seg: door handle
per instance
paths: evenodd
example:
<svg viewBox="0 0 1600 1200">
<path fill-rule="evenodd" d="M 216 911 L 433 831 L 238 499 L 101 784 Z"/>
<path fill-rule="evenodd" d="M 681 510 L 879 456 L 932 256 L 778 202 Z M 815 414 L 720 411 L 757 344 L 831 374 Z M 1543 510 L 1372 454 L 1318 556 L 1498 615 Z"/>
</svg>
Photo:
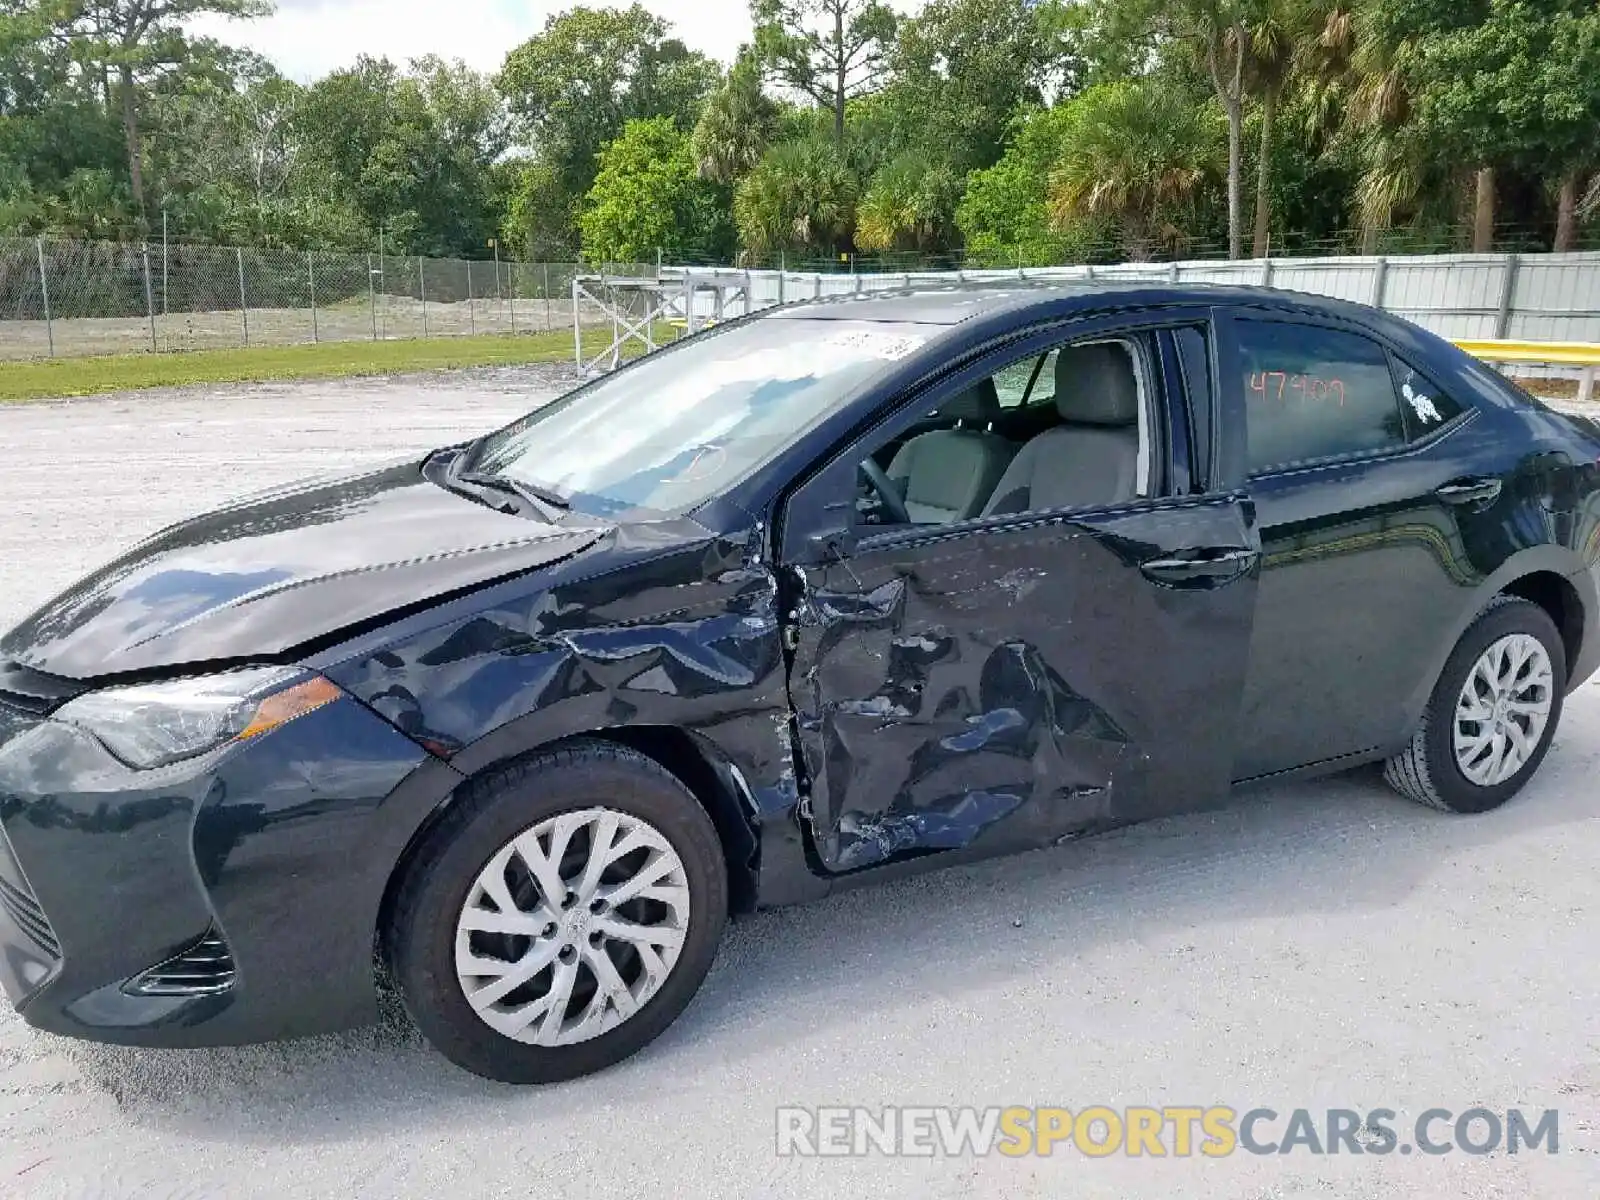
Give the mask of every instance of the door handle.
<svg viewBox="0 0 1600 1200">
<path fill-rule="evenodd" d="M 1498 499 L 1503 487 L 1501 479 L 1490 477 L 1455 480 L 1438 488 L 1435 493 L 1436 497 L 1447 504 L 1458 505 L 1487 505 Z"/>
<path fill-rule="evenodd" d="M 1141 564 L 1141 572 L 1152 581 L 1168 585 L 1177 585 L 1197 581 L 1228 582 L 1249 572 L 1260 557 L 1259 552 L 1248 548 L 1231 548 L 1219 550 L 1200 550 L 1181 552 L 1172 556 L 1149 560 Z"/>
</svg>

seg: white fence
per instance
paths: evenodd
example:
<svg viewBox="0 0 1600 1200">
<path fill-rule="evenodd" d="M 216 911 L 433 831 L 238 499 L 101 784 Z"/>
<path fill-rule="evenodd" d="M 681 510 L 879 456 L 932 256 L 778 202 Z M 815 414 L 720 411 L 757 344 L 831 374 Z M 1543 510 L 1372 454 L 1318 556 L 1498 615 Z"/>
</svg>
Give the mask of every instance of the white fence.
<svg viewBox="0 0 1600 1200">
<path fill-rule="evenodd" d="M 747 271 L 749 303 L 756 308 L 807 298 L 894 289 L 916 284 L 1022 278 L 1032 280 L 1163 280 L 1179 283 L 1257 284 L 1372 304 L 1452 339 L 1504 338 L 1535 341 L 1600 341 L 1600 251 L 1562 254 L 1510 255 L 1460 255 L 1188 262 L 882 274 L 847 274 Z M 695 305 L 699 319 L 713 317 L 714 296 L 702 294 Z M 746 310 L 742 297 L 725 302 L 723 317 L 737 316 Z"/>
</svg>

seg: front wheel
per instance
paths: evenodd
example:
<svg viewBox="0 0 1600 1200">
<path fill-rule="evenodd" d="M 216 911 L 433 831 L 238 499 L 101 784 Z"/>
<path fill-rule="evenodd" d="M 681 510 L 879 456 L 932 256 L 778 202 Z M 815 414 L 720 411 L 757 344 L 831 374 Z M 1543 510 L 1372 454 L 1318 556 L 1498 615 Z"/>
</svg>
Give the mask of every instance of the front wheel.
<svg viewBox="0 0 1600 1200">
<path fill-rule="evenodd" d="M 492 1080 L 544 1084 L 596 1072 L 635 1053 L 666 1029 L 689 1003 L 711 966 L 727 914 L 726 870 L 713 824 L 692 793 L 652 759 L 611 743 L 587 742 L 513 763 L 478 778 L 419 846 L 401 883 L 387 937 L 395 977 L 412 1018 L 435 1047 L 461 1067 Z"/>
<path fill-rule="evenodd" d="M 1443 811 L 1480 814 L 1503 805 L 1529 781 L 1547 753 L 1561 714 L 1566 685 L 1565 650 L 1554 623 L 1543 609 L 1529 601 L 1503 596 L 1496 599 L 1466 631 L 1447 662 L 1410 746 L 1385 764 L 1385 779 L 1404 796 Z"/>
</svg>

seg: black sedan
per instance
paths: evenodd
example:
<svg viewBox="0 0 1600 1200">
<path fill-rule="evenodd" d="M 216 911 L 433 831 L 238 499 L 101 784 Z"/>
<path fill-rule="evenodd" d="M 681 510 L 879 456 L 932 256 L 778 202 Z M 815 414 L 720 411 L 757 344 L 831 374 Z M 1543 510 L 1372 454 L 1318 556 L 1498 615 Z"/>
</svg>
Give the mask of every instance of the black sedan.
<svg viewBox="0 0 1600 1200">
<path fill-rule="evenodd" d="M 1566 694 L 1600 666 L 1600 427 L 1552 413 L 1436 336 L 1359 306 L 1257 289 L 1016 285 L 910 291 L 803 304 L 722 325 L 599 379 L 493 434 L 404 462 L 256 496 L 161 532 L 46 604 L 0 643 L 0 983 L 27 1021 L 58 1034 L 141 1045 L 208 1046 L 322 1032 L 371 1020 L 385 975 L 438 1049 L 466 1069 L 509 1082 L 556 1081 L 617 1063 L 665 1030 L 703 982 L 728 916 L 902 873 L 1033 847 L 1224 800 L 1236 784 L 1380 762 L 1400 793 L 1452 813 L 1493 809 L 1526 785 L 1549 747 Z"/>
</svg>

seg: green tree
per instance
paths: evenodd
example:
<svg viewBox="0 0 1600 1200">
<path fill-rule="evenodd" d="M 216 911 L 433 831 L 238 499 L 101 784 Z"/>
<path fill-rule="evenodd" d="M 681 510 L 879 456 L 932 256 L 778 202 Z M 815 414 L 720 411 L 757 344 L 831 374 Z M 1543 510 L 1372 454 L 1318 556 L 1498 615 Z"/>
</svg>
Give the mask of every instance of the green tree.
<svg viewBox="0 0 1600 1200">
<path fill-rule="evenodd" d="M 775 80 L 804 94 L 832 114 L 835 147 L 843 148 L 847 103 L 879 88 L 884 82 L 896 25 L 895 12 L 880 0 L 750 0 L 758 57 Z"/>
<path fill-rule="evenodd" d="M 144 150 L 140 119 L 140 86 L 187 62 L 195 52 L 197 40 L 190 38 L 184 27 L 190 19 L 205 14 L 244 18 L 262 16 L 271 11 L 270 0 L 64 0 L 50 8 L 56 35 L 71 42 L 74 57 L 89 71 L 107 79 L 114 74 L 126 146 L 128 173 L 133 203 L 141 217 L 145 212 Z"/>
<path fill-rule="evenodd" d="M 593 176 L 595 155 L 632 119 L 668 115 L 683 131 L 692 128 L 705 95 L 715 86 L 719 74 L 714 63 L 667 36 L 669 27 L 637 3 L 626 9 L 576 7 L 548 18 L 542 32 L 511 50 L 496 81 L 526 141 L 585 190 Z"/>
<path fill-rule="evenodd" d="M 1070 103 L 1051 109 L 1035 109 L 1018 115 L 1004 155 L 993 167 L 970 174 L 955 219 L 965 241 L 969 262 L 1000 266 L 1043 266 L 1074 262 L 1104 261 L 1117 237 L 1116 224 L 1101 214 L 1083 214 L 1061 227 L 1053 222 L 1049 205 L 1050 175 L 1060 158 L 1067 129 L 1076 118 Z"/>
<path fill-rule="evenodd" d="M 1103 217 L 1116 223 L 1130 259 L 1149 259 L 1164 224 L 1175 222 L 1199 189 L 1214 174 L 1218 150 L 1216 112 L 1208 106 L 1195 106 L 1187 97 L 1153 79 L 1098 85 L 1071 102 L 1061 135 L 1060 154 L 1050 175 L 1049 206 L 1058 229 L 1085 218 Z"/>
<path fill-rule="evenodd" d="M 1319 88 L 1308 85 L 1297 67 L 1274 116 L 1279 133 L 1268 140 L 1268 190 L 1265 208 L 1269 218 L 1269 239 L 1265 249 L 1280 254 L 1291 254 L 1315 247 L 1327 247 L 1350 227 L 1350 201 L 1360 165 L 1349 144 L 1332 141 L 1317 107 L 1323 95 Z M 1260 123 L 1265 119 L 1264 104 L 1253 113 L 1246 128 L 1252 140 L 1262 143 Z"/>
<path fill-rule="evenodd" d="M 1144 72 L 1156 56 L 1159 40 L 1153 22 L 1121 16 L 1121 9 L 1093 0 L 1038 0 L 1031 8 L 1045 43 L 1045 91 L 1058 98 L 1069 98 L 1096 84 L 1123 80 Z"/>
<path fill-rule="evenodd" d="M 642 262 L 653 259 L 658 252 L 670 258 L 692 261 L 723 257 L 730 248 L 732 231 L 726 191 L 700 177 L 689 139 L 667 117 L 629 121 L 622 134 L 601 152 L 597 178 L 586 198 L 580 221 L 584 259 L 599 262 Z"/>
<path fill-rule="evenodd" d="M 1471 225 L 1471 246 L 1489 248 L 1498 223 L 1554 225 L 1554 246 L 1568 248 L 1600 204 L 1600 15 L 1593 0 L 924 0 L 752 0 L 758 35 L 726 75 L 644 8 L 572 7 L 511 53 L 493 83 L 456 63 L 360 61 L 304 88 L 281 78 L 261 58 L 191 34 L 190 15 L 263 12 L 268 0 L 0 0 L 0 231 L 138 237 L 158 206 L 183 236 L 265 245 L 371 245 L 377 234 L 404 252 L 484 254 L 491 237 L 527 256 L 564 259 L 592 246 L 690 246 L 688 221 L 726 233 L 729 198 L 752 251 L 939 253 L 963 240 L 974 260 L 1050 262 L 1100 255 L 1108 238 L 1144 255 L 1171 233 L 1214 238 L 1226 225 L 1230 253 L 1243 254 L 1252 223 L 1245 171 L 1254 172 L 1254 252 L 1329 239 L 1356 217 L 1364 248 L 1428 244 Z M 683 196 L 721 197 L 722 205 L 685 218 Z M 629 122 L 663 120 L 674 138 L 631 131 Z M 684 144 L 703 187 L 688 190 L 682 175 Z M 610 174 L 596 191 L 603 150 Z"/>
<path fill-rule="evenodd" d="M 1351 143 L 1363 167 L 1352 200 L 1363 229 L 1363 250 L 1375 250 L 1377 233 L 1393 224 L 1397 213 L 1421 213 L 1432 199 L 1459 190 L 1461 175 L 1472 167 L 1442 156 L 1420 136 L 1421 130 L 1412 118 L 1422 81 L 1421 68 L 1429 40 L 1460 26 L 1473 23 L 1483 14 L 1479 0 L 1453 5 L 1442 0 L 1356 0 L 1348 24 L 1347 79 L 1343 99 L 1347 109 L 1339 137 Z M 1476 195 L 1474 243 L 1486 249 L 1492 236 L 1494 169 L 1485 167 L 1472 175 Z"/>
<path fill-rule="evenodd" d="M 332 73 L 305 90 L 294 121 L 307 177 L 326 195 L 349 205 L 373 232 L 382 229 L 389 244 L 413 253 L 482 253 L 498 224 L 489 202 L 495 186 L 492 167 L 507 147 L 506 126 L 497 95 L 487 80 L 463 65 L 430 58 L 416 60 L 406 72 L 385 59 L 360 58 L 350 69 Z"/>
<path fill-rule="evenodd" d="M 108 168 L 79 167 L 71 172 L 57 192 L 44 200 L 43 211 L 46 226 L 51 233 L 69 237 L 114 240 L 128 240 L 138 235 L 139 227 L 125 180 Z"/>
<path fill-rule="evenodd" d="M 637 3 L 625 9 L 576 7 L 550 17 L 539 34 L 510 51 L 496 82 L 513 116 L 519 138 L 550 171 L 540 175 L 540 214 L 576 213 L 595 178 L 598 153 L 632 119 L 666 116 L 686 133 L 694 127 L 706 95 L 717 85 L 720 73 L 715 63 L 668 35 L 669 27 Z M 540 240 L 575 242 L 575 228 L 540 232 Z"/>
<path fill-rule="evenodd" d="M 901 24 L 892 59 L 895 79 L 882 96 L 892 108 L 899 141 L 944 162 L 960 173 L 993 165 L 1002 153 L 1004 136 L 1012 116 L 1020 105 L 1042 103 L 1044 86 L 1053 67 L 1059 66 L 1036 5 L 1026 0 L 933 0 L 916 16 Z"/>
<path fill-rule="evenodd" d="M 701 174 L 706 178 L 729 186 L 756 166 L 772 139 L 778 119 L 777 105 L 763 92 L 760 66 L 752 54 L 747 50 L 741 53 L 721 86 L 709 96 L 693 133 L 692 148 Z"/>
<path fill-rule="evenodd" d="M 1243 255 L 1242 171 L 1243 167 L 1243 117 L 1246 94 L 1246 67 L 1250 59 L 1251 27 L 1261 20 L 1261 6 L 1258 0 L 1184 0 L 1176 6 L 1177 30 L 1196 44 L 1227 120 L 1227 198 L 1229 257 L 1236 259 Z"/>
<path fill-rule="evenodd" d="M 955 209 L 960 196 L 960 179 L 950 167 L 917 150 L 905 152 L 881 168 L 872 178 L 858 206 L 855 245 L 868 253 L 897 250 L 925 252 L 947 246 L 954 232 Z"/>
<path fill-rule="evenodd" d="M 1322 15 L 1315 0 L 1263 0 L 1248 31 L 1249 58 L 1246 87 L 1260 101 L 1259 132 L 1252 254 L 1259 259 L 1269 254 L 1272 221 L 1271 188 L 1279 105 L 1299 58 L 1311 54 L 1312 34 Z"/>
<path fill-rule="evenodd" d="M 127 156 L 119 118 L 107 111 L 105 89 L 74 60 L 71 43 L 54 36 L 49 12 L 34 0 L 0 0 L 0 211 L 0 231 L 36 233 L 54 231 L 50 220 L 67 182 L 78 170 L 104 172 L 114 185 L 100 194 L 121 208 L 100 214 L 100 218 L 118 227 L 135 225 L 126 182 Z"/>
<path fill-rule="evenodd" d="M 757 167 L 736 186 L 733 210 L 741 241 L 749 250 L 762 254 L 790 251 L 836 253 L 848 248 L 855 225 L 858 182 L 833 141 L 817 137 L 774 145 Z"/>
<path fill-rule="evenodd" d="M 1600 9 L 1550 0 L 1491 0 L 1485 19 L 1473 25 L 1435 32 L 1423 39 L 1413 80 L 1414 100 L 1411 116 L 1416 140 L 1446 158 L 1472 164 L 1483 171 L 1550 172 L 1559 189 L 1556 249 L 1570 249 L 1574 241 L 1578 193 L 1584 171 L 1594 165 L 1600 152 Z M 1479 223 L 1474 248 L 1487 250 L 1493 227 L 1493 192 L 1478 197 Z"/>
<path fill-rule="evenodd" d="M 502 167 L 505 177 L 502 184 L 504 212 L 499 232 L 506 245 L 527 259 L 534 261 L 562 261 L 577 256 L 575 244 L 571 239 L 578 217 L 577 203 L 567 190 L 557 166 L 541 158 L 520 158 L 507 161 Z"/>
<path fill-rule="evenodd" d="M 273 244 L 284 240 L 277 213 L 289 193 L 299 147 L 292 129 L 302 92 L 299 86 L 279 75 L 270 63 L 254 55 L 236 54 L 213 70 L 186 70 L 149 96 L 145 104 L 150 120 L 148 157 L 162 210 L 177 218 L 185 233 L 221 240 Z"/>
<path fill-rule="evenodd" d="M 970 174 L 955 218 L 971 258 L 981 262 L 998 262 L 1010 265 L 1045 265 L 1055 262 L 1059 238 L 1050 225 L 1048 207 L 1048 175 L 1059 155 L 1064 125 L 1071 116 L 1067 107 L 1029 112 L 1015 120 L 1015 132 L 1001 158 L 994 166 Z"/>
<path fill-rule="evenodd" d="M 1114 0 L 1102 0 L 1103 19 L 1112 30 L 1151 34 L 1159 47 L 1178 47 L 1200 65 L 1227 119 L 1227 161 L 1226 180 L 1229 256 L 1236 259 L 1243 256 L 1243 135 L 1253 29 L 1261 26 L 1268 0 L 1138 0 L 1137 4 Z"/>
</svg>

